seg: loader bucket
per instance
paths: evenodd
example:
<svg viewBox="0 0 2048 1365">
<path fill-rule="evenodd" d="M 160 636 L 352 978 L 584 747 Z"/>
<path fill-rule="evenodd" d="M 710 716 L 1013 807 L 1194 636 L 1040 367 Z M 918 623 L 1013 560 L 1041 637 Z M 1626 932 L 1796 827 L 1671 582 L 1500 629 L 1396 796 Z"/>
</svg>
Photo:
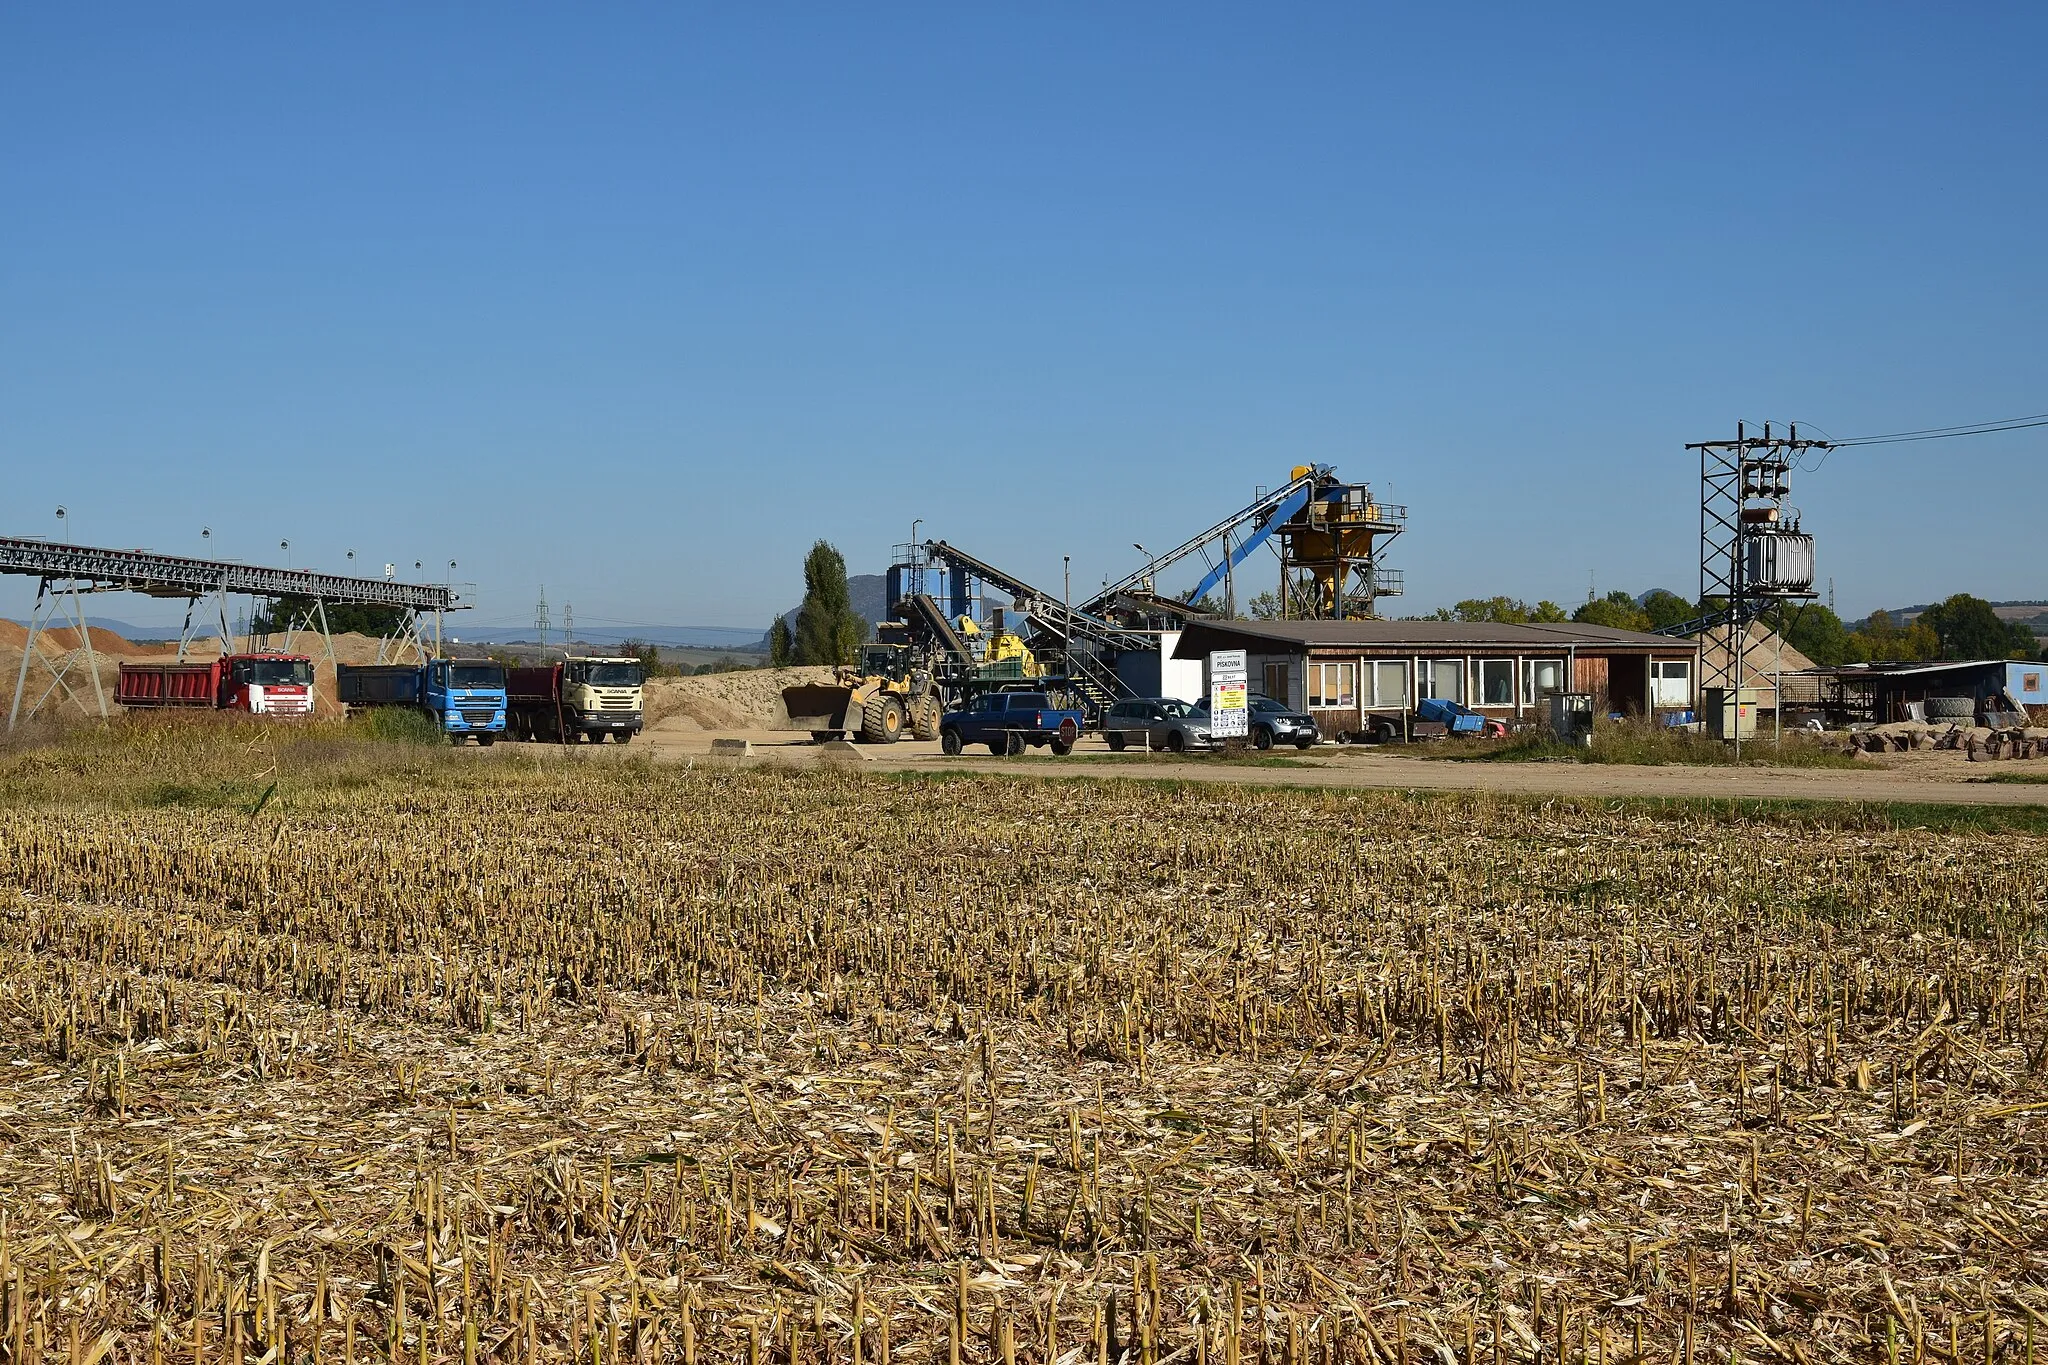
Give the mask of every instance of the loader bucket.
<svg viewBox="0 0 2048 1365">
<path fill-rule="evenodd" d="M 843 730 L 849 727 L 849 711 L 855 689 L 836 684 L 805 684 L 786 687 L 782 692 L 783 714 L 771 728 L 778 730 L 810 731 Z M 850 724 L 857 729 L 861 721 L 858 716 L 853 716 Z"/>
</svg>

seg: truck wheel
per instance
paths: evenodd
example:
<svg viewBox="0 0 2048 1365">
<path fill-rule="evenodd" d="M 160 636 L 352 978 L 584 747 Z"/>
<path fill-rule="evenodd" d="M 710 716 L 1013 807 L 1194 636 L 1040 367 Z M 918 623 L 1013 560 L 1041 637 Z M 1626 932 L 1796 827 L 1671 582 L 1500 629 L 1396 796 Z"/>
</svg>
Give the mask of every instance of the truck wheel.
<svg viewBox="0 0 2048 1365">
<path fill-rule="evenodd" d="M 1074 746 L 1070 741 L 1056 739 L 1050 742 L 1050 748 L 1053 755 L 1063 757 L 1071 753 Z"/>
<path fill-rule="evenodd" d="M 587 739 L 590 744 L 597 745 L 603 743 L 605 732 L 601 731 L 589 731 L 587 734 Z"/>
<path fill-rule="evenodd" d="M 1105 733 L 1105 740 L 1111 752 L 1120 752 L 1124 750 L 1127 742 L 1126 737 L 1123 733 L 1115 731 Z"/>
<path fill-rule="evenodd" d="M 958 756 L 962 751 L 964 746 L 961 735 L 957 729 L 947 728 L 939 735 L 942 751 L 949 756 Z"/>
<path fill-rule="evenodd" d="M 939 737 L 941 711 L 935 699 L 926 697 L 920 699 L 912 709 L 911 718 L 913 734 L 919 740 L 931 740 Z"/>
<path fill-rule="evenodd" d="M 1012 731 L 1007 734 L 1000 751 L 1004 756 L 1019 756 L 1023 754 L 1026 746 L 1024 737 L 1021 733 Z"/>
<path fill-rule="evenodd" d="M 810 732 L 813 743 L 822 744 L 838 739 L 840 732 L 827 730 L 814 730 Z"/>
<path fill-rule="evenodd" d="M 452 746 L 460 746 L 465 742 L 466 736 L 459 732 L 449 732 L 448 738 Z"/>
<path fill-rule="evenodd" d="M 483 747 L 491 747 L 494 743 L 497 736 L 493 733 L 488 731 L 480 733 L 476 736 L 478 744 Z"/>
<path fill-rule="evenodd" d="M 614 733 L 614 741 L 622 745 L 630 743 L 634 736 L 637 732 L 629 730 L 623 730 Z"/>
<path fill-rule="evenodd" d="M 900 738 L 904 725 L 904 712 L 901 700 L 889 694 L 870 698 L 863 711 L 861 737 L 867 743 L 892 743 Z"/>
</svg>

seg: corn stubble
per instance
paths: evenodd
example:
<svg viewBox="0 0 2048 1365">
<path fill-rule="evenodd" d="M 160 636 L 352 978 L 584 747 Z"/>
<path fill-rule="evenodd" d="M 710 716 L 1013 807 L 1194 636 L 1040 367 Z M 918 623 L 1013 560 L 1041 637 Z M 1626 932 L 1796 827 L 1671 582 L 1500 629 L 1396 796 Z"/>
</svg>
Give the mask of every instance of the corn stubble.
<svg viewBox="0 0 2048 1365">
<path fill-rule="evenodd" d="M 1588 1362 L 2032 1361 L 2048 1243 L 2048 965 L 2039 936 L 2045 850 L 2035 838 L 1827 831 L 1489 801 L 720 771 L 493 763 L 283 795 L 261 814 L 54 800 L 0 810 L 0 1020 L 8 1042 L 0 1092 L 0 1355 L 9 1361 L 793 1361 Z"/>
</svg>

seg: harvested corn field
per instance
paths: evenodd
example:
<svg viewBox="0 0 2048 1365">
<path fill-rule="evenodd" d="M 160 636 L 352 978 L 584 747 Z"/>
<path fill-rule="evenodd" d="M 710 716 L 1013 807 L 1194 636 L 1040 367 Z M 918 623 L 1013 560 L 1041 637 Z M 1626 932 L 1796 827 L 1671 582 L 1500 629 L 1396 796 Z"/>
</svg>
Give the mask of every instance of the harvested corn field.
<svg viewBox="0 0 2048 1365">
<path fill-rule="evenodd" d="M 230 730 L 191 775 L 94 777 L 92 751 L 12 757 L 1 818 L 0 1345 L 10 1360 L 923 1361 L 1626 1362 L 2032 1359 L 2048 1250 L 2048 963 L 2038 935 L 2048 852 L 2037 837 L 1763 823 L 1463 798 L 662 768 L 639 763 L 256 753 Z"/>
</svg>

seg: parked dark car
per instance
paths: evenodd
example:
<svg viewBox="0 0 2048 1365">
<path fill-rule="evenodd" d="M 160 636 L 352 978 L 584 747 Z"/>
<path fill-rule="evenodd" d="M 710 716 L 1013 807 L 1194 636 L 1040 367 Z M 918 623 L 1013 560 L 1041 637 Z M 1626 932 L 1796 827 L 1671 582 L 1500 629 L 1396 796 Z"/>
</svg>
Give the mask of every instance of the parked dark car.
<svg viewBox="0 0 2048 1365">
<path fill-rule="evenodd" d="M 1282 703 L 1267 697 L 1252 697 L 1249 702 L 1248 729 L 1250 739 L 1254 747 L 1262 750 L 1289 743 L 1306 750 L 1320 739 L 1317 722 L 1308 714 L 1291 710 Z"/>
<path fill-rule="evenodd" d="M 1102 727 L 1106 742 L 1112 750 L 1120 751 L 1130 744 L 1137 743 L 1172 752 L 1219 748 L 1221 743 L 1212 736 L 1207 710 L 1176 698 L 1154 697 L 1117 702 L 1105 712 Z"/>
</svg>

